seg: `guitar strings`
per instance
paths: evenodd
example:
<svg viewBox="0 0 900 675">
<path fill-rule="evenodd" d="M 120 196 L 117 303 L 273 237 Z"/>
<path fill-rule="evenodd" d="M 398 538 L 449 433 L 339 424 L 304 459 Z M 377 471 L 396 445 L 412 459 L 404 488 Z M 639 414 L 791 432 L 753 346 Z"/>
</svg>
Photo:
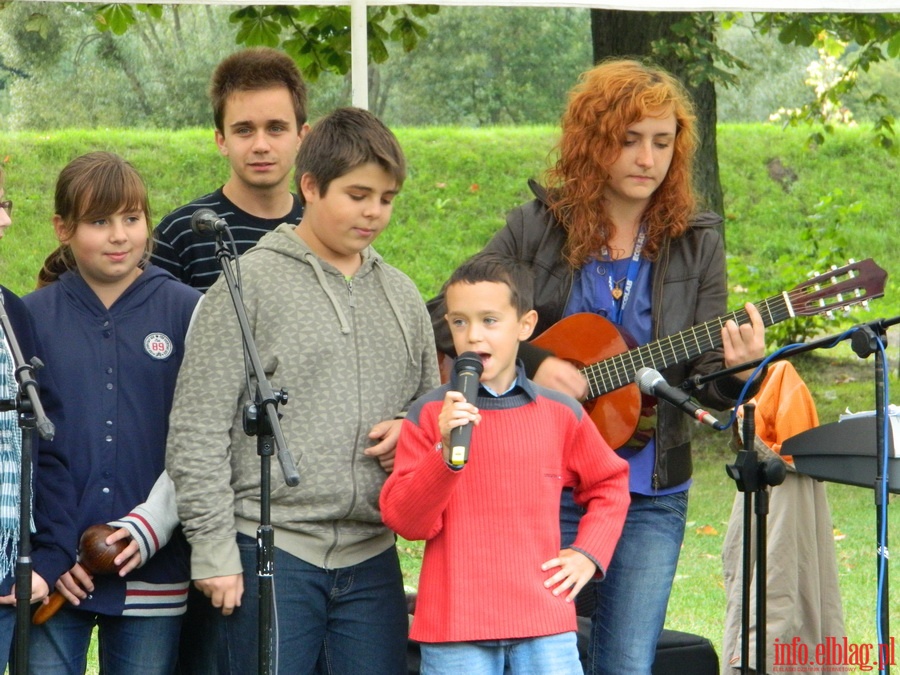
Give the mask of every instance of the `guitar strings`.
<svg viewBox="0 0 900 675">
<path fill-rule="evenodd" d="M 660 360 L 665 368 L 670 358 L 673 364 L 722 345 L 721 329 L 728 320 L 733 320 L 740 325 L 749 322 L 749 315 L 744 308 L 692 328 L 593 364 L 585 366 L 581 369 L 589 384 L 589 398 L 594 398 L 634 382 L 634 375 L 640 367 L 656 365 Z M 791 307 L 794 315 L 806 305 L 796 303 L 810 294 L 810 287 L 792 290 L 755 303 L 766 325 L 772 325 L 792 317 Z M 825 290 L 831 290 L 838 298 L 838 307 L 850 304 L 857 304 L 861 301 L 860 288 L 850 289 L 829 289 L 825 286 Z M 846 290 L 847 295 L 854 294 L 854 302 L 844 302 L 841 292 Z M 695 345 L 693 354 L 688 343 L 689 339 Z M 818 306 L 815 313 L 826 310 L 825 306 Z M 717 325 L 720 331 L 713 333 L 710 328 Z M 792 301 L 790 305 L 785 300 L 785 296 Z M 676 345 L 681 341 L 681 351 Z M 814 291 L 819 292 L 822 288 L 816 287 Z"/>
</svg>

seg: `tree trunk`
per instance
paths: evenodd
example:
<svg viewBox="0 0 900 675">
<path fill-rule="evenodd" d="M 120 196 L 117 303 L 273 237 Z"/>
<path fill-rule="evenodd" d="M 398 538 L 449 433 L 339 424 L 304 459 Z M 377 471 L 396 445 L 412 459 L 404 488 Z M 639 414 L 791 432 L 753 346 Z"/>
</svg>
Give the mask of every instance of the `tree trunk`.
<svg viewBox="0 0 900 675">
<path fill-rule="evenodd" d="M 685 76 L 687 64 L 683 60 L 674 58 L 660 58 L 654 54 L 652 42 L 661 39 L 681 41 L 671 30 L 672 24 L 684 18 L 684 14 L 676 12 L 638 12 L 619 10 L 591 9 L 591 20 L 594 63 L 609 57 L 633 57 L 639 59 L 648 57 L 680 78 L 694 99 L 699 141 L 694 169 L 695 187 L 702 206 L 718 213 L 723 214 L 723 198 L 718 166 L 716 139 L 716 96 L 714 84 L 709 80 L 693 86 Z M 693 59 L 709 58 L 702 54 L 694 54 Z"/>
</svg>

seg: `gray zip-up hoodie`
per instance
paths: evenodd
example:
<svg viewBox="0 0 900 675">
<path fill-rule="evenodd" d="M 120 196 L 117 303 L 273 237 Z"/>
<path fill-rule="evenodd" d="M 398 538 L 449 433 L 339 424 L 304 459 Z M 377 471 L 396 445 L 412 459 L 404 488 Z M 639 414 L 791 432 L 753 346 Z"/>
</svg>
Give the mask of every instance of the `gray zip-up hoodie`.
<svg viewBox="0 0 900 675">
<path fill-rule="evenodd" d="M 289 487 L 284 482 L 278 462 L 272 462 L 272 517 L 276 546 L 312 564 L 325 568 L 347 567 L 366 560 L 394 545 L 393 535 L 382 523 L 377 500 L 386 475 L 377 460 L 362 453 L 372 442 L 366 436 L 375 424 L 402 414 L 413 399 L 439 385 L 436 353 L 430 319 L 418 290 L 407 276 L 387 264 L 371 247 L 363 252 L 362 266 L 351 279 L 315 256 L 290 225 L 283 224 L 240 258 L 244 304 L 265 371 L 275 390 L 287 389 L 289 402 L 280 408 L 282 429 L 300 476 L 299 486 Z M 207 292 L 189 335 L 170 420 L 166 467 L 175 483 L 179 515 L 192 548 L 192 579 L 240 573 L 241 567 L 234 533 L 241 532 L 255 538 L 259 520 L 260 465 L 256 438 L 245 435 L 242 425 L 243 406 L 248 397 L 239 324 L 226 284 L 221 279 Z"/>
</svg>

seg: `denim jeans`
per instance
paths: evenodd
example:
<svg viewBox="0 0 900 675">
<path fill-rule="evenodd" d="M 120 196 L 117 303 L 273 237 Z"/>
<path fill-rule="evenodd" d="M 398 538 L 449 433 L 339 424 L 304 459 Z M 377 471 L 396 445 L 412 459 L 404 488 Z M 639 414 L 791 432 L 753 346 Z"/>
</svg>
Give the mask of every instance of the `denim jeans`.
<svg viewBox="0 0 900 675">
<path fill-rule="evenodd" d="M 596 604 L 591 615 L 592 623 L 590 645 L 590 675 L 649 675 L 655 656 L 656 644 L 665 622 L 666 610 L 684 534 L 689 493 L 685 491 L 669 495 L 650 497 L 632 493 L 625 525 L 605 578 L 601 582 L 589 584 L 581 593 L 593 593 Z M 564 490 L 561 511 L 562 546 L 570 545 L 574 539 L 581 510 L 572 500 L 571 491 Z"/>
<path fill-rule="evenodd" d="M 3 605 L 0 609 L 0 673 L 5 672 L 4 670 L 14 649 L 13 639 L 15 632 L 17 615 L 15 606 Z"/>
<path fill-rule="evenodd" d="M 318 673 L 341 675 L 353 673 L 405 674 L 408 619 L 401 572 L 396 549 L 392 547 L 375 557 L 354 566 L 337 569 L 323 569 L 305 562 L 276 547 L 274 583 L 276 639 L 272 653 L 272 662 L 278 664 L 277 672 L 295 675 Z M 256 541 L 240 533 L 237 538 L 244 572 L 244 594 L 240 605 L 231 616 L 221 618 L 224 639 L 220 651 L 220 672 L 242 675 L 258 672 L 258 580 L 256 572 Z"/>
<path fill-rule="evenodd" d="M 15 633 L 17 616 L 17 606 L 9 605 L 0 606 L 0 673 L 4 672 L 4 669 L 8 663 L 11 653 L 15 648 L 13 642 L 13 638 Z M 12 588 L 15 578 L 13 573 L 0 582 L 0 595 L 8 595 L 12 592 Z"/>
<path fill-rule="evenodd" d="M 421 675 L 459 675 L 465 673 L 484 675 L 571 675 L 580 671 L 576 637 L 574 631 L 555 635 L 518 639 L 439 643 L 421 643 Z"/>
<path fill-rule="evenodd" d="M 91 634 L 95 624 L 98 628 L 100 672 L 106 675 L 168 675 L 174 670 L 182 616 L 150 617 L 129 617 L 100 615 L 66 606 L 43 625 L 31 627 L 31 645 L 29 653 L 29 673 L 36 675 L 83 675 L 86 668 Z"/>
<path fill-rule="evenodd" d="M 175 671 L 176 675 L 218 675 L 217 664 L 220 637 L 218 617 L 221 616 L 221 609 L 214 608 L 209 599 L 191 583 L 188 592 L 187 606 L 183 621 L 179 646 L 178 658 Z"/>
</svg>

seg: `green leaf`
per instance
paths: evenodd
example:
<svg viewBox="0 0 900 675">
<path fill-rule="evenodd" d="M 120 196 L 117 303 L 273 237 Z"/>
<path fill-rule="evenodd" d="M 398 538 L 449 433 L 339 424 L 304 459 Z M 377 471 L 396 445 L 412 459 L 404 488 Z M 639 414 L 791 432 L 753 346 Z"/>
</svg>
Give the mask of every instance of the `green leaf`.
<svg viewBox="0 0 900 675">
<path fill-rule="evenodd" d="M 280 36 L 281 26 L 279 22 L 268 17 L 258 15 L 254 18 L 248 18 L 243 20 L 235 40 L 239 44 L 245 44 L 249 46 L 259 46 L 278 47 L 280 40 Z"/>
<path fill-rule="evenodd" d="M 130 25 L 136 22 L 133 8 L 129 5 L 119 4 L 107 4 L 99 7 L 95 15 L 95 24 L 102 33 L 110 29 L 115 35 L 121 35 L 125 33 Z"/>
<path fill-rule="evenodd" d="M 47 39 L 51 25 L 49 18 L 46 14 L 40 13 L 31 13 L 24 24 L 25 31 L 38 33 L 42 39 Z"/>
<path fill-rule="evenodd" d="M 138 4 L 134 6 L 140 11 L 146 14 L 157 21 L 163 17 L 164 6 L 160 4 Z"/>
</svg>

